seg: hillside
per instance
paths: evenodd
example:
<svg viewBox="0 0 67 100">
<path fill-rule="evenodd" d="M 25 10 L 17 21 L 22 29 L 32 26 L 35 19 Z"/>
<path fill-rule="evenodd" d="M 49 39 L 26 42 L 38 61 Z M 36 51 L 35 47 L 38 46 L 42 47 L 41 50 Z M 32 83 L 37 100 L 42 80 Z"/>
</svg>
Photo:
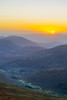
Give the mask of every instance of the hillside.
<svg viewBox="0 0 67 100">
<path fill-rule="evenodd" d="M 50 95 L 42 92 L 30 90 L 29 89 L 21 88 L 11 85 L 3 83 L 0 83 L 0 100 L 67 100 L 56 96 Z"/>
<path fill-rule="evenodd" d="M 49 90 L 59 93 L 63 94 L 67 94 L 67 69 L 47 69 L 49 70 L 45 70 L 38 72 L 37 73 L 32 75 L 28 77 L 26 77 L 26 81 L 30 83 L 35 84 L 39 86 L 44 90 Z"/>
<path fill-rule="evenodd" d="M 15 44 L 18 46 L 24 47 L 31 46 L 40 46 L 38 44 L 27 39 L 19 36 L 9 36 L 4 39 L 10 40 Z"/>
<path fill-rule="evenodd" d="M 10 36 L 8 37 L 4 37 L 1 39 L 0 40 L 0 63 L 3 62 L 5 62 L 5 60 L 10 58 L 13 59 L 17 57 L 17 58 L 21 56 L 27 56 L 33 53 L 44 49 L 44 48 L 41 47 L 36 45 L 37 44 L 33 42 L 24 38 L 17 36 Z M 20 46 L 21 43 L 22 46 Z M 25 41 L 26 41 L 26 42 L 25 43 Z"/>
<path fill-rule="evenodd" d="M 38 71 L 38 69 L 43 70 L 41 69 L 55 68 L 67 68 L 67 45 L 62 45 L 51 49 L 46 50 L 42 50 L 33 54 L 29 55 L 31 56 L 25 57 L 21 57 L 16 60 L 15 60 L 12 62 L 10 62 L 6 64 L 3 66 L 1 67 L 9 67 L 13 65 L 16 67 L 20 66 L 18 67 L 24 67 L 25 68 L 26 67 L 34 69 L 36 68 Z"/>
<path fill-rule="evenodd" d="M 15 50 L 19 48 L 19 46 L 18 46 L 11 41 L 12 40 L 8 40 L 4 38 L 2 39 L 0 39 L 0 52 L 5 52 L 3 51 L 7 52 Z"/>
</svg>

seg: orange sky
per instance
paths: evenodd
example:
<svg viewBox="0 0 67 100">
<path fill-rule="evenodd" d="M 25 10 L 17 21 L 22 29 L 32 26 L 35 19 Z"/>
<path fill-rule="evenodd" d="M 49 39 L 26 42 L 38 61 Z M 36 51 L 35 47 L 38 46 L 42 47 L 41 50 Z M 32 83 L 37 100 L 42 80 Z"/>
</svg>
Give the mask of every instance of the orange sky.
<svg viewBox="0 0 67 100">
<path fill-rule="evenodd" d="M 28 23 L 17 21 L 12 21 L 14 22 L 10 21 L 2 21 L 1 19 L 0 24 L 0 30 L 20 30 L 18 31 L 23 30 L 29 30 L 42 32 L 46 33 L 53 34 L 57 32 L 67 32 L 67 25 L 63 25 L 53 24 L 49 24 L 45 23 L 47 24 L 42 23 L 44 24 L 40 23 L 29 23 L 28 21 Z"/>
<path fill-rule="evenodd" d="M 29 30 L 42 32 L 52 34 L 59 32 L 67 32 L 67 0 L 0 0 L 0 30 L 20 30 L 18 31 L 23 30 Z"/>
</svg>

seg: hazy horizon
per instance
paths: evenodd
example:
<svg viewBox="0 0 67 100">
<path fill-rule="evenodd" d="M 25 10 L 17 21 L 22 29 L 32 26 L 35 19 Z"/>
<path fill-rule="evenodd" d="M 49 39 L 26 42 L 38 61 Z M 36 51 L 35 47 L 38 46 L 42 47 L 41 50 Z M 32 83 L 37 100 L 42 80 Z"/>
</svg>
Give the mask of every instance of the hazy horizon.
<svg viewBox="0 0 67 100">
<path fill-rule="evenodd" d="M 0 30 L 5 30 L 3 31 L 10 30 L 17 30 L 15 31 L 21 30 L 19 31 L 25 30 L 29 30 L 41 32 L 52 34 L 56 33 L 57 32 L 67 32 L 67 12 L 66 14 L 67 10 L 66 12 L 67 6 L 67 1 L 65 0 L 0 0 Z"/>
</svg>

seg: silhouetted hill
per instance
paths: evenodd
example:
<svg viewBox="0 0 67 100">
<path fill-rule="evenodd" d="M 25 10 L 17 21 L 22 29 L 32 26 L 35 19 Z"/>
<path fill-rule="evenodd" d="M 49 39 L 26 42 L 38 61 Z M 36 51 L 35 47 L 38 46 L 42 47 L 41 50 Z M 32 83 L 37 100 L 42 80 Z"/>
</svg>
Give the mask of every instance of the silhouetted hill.
<svg viewBox="0 0 67 100">
<path fill-rule="evenodd" d="M 50 95 L 42 92 L 30 90 L 29 89 L 21 88 L 11 85 L 3 83 L 0 83 L 0 100 L 67 100 L 56 96 Z"/>
<path fill-rule="evenodd" d="M 10 40 L 17 45 L 22 47 L 35 46 L 40 46 L 38 44 L 27 39 L 19 36 L 9 36 L 5 38 L 8 40 Z"/>
<path fill-rule="evenodd" d="M 26 56 L 33 53 L 37 51 L 43 50 L 44 48 L 38 46 L 34 46 L 37 44 L 33 42 L 28 40 L 21 37 L 15 36 L 8 36 L 10 37 L 5 37 L 2 39 L 0 39 L 0 59 L 2 60 L 6 59 L 5 60 L 8 58 L 10 58 L 22 56 Z M 26 42 L 25 43 L 25 41 L 26 41 Z M 34 44 L 34 45 L 33 46 L 33 44 Z M 21 45 L 23 46 L 20 46 Z M 29 46 L 30 45 L 32 46 Z"/>
</svg>

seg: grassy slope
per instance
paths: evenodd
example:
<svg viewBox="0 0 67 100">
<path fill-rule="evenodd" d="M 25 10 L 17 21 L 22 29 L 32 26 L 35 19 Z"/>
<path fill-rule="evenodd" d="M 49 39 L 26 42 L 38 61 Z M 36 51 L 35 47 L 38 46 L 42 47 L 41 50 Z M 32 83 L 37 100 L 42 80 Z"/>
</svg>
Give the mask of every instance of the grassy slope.
<svg viewBox="0 0 67 100">
<path fill-rule="evenodd" d="M 36 85 L 40 86 L 43 90 L 47 89 L 45 90 L 50 90 L 63 94 L 67 94 L 67 69 L 53 69 L 55 70 L 51 69 L 53 70 L 44 70 L 32 75 L 31 76 L 26 78 L 27 81 L 35 85 Z"/>
<path fill-rule="evenodd" d="M 64 100 L 66 99 L 62 99 L 62 98 L 50 95 L 37 91 L 29 90 L 30 89 L 20 88 L 12 85 L 1 83 L 0 84 L 0 100 Z"/>
</svg>

